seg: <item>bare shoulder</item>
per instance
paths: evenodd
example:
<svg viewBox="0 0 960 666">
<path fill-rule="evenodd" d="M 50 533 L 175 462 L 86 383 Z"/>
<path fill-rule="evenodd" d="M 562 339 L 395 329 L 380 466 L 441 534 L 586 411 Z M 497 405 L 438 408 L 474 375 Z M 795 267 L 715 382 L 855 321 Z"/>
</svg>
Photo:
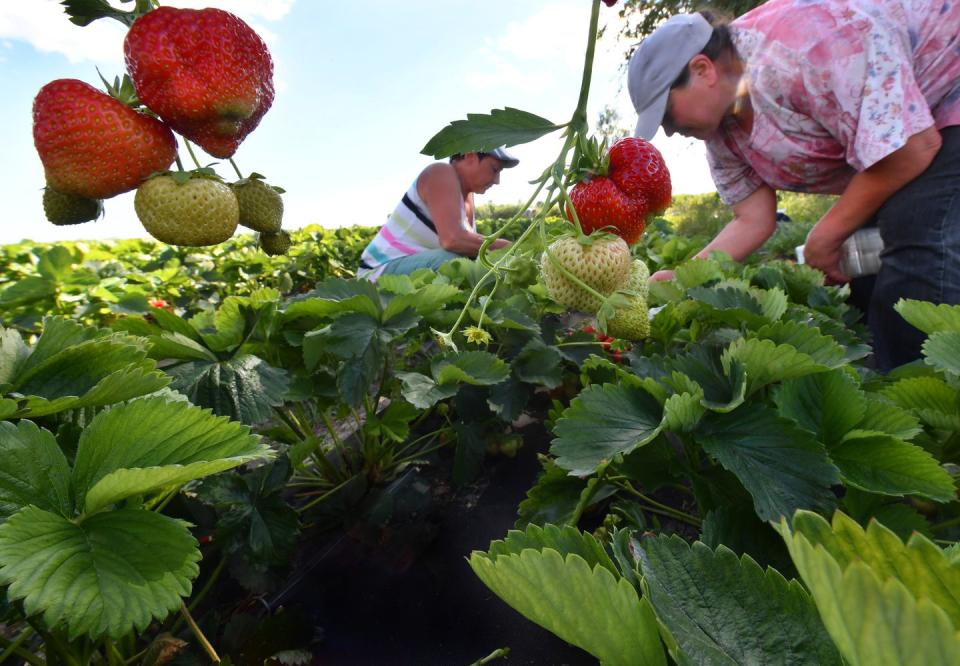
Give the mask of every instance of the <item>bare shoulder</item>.
<svg viewBox="0 0 960 666">
<path fill-rule="evenodd" d="M 417 181 L 417 190 L 422 197 L 436 196 L 440 194 L 455 193 L 459 188 L 459 183 L 456 172 L 451 164 L 438 162 L 430 165 L 422 171 Z"/>
</svg>

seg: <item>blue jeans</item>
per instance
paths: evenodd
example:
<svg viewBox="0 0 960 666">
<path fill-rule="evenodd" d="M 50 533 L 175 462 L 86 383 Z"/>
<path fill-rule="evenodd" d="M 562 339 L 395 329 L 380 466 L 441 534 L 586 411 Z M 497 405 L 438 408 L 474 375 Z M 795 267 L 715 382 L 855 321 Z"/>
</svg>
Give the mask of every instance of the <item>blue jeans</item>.
<svg viewBox="0 0 960 666">
<path fill-rule="evenodd" d="M 884 243 L 881 268 L 871 297 L 868 322 L 874 338 L 874 356 L 878 370 L 888 371 L 900 365 L 921 358 L 921 346 L 927 336 L 906 322 L 892 307 L 901 298 L 960 305 L 960 125 L 941 129 L 942 147 L 927 170 L 887 200 L 877 213 L 876 218 Z"/>
<path fill-rule="evenodd" d="M 453 252 L 441 249 L 436 249 L 394 259 L 385 264 L 382 274 L 407 275 L 421 268 L 428 268 L 435 271 L 443 264 L 462 256 Z"/>
</svg>

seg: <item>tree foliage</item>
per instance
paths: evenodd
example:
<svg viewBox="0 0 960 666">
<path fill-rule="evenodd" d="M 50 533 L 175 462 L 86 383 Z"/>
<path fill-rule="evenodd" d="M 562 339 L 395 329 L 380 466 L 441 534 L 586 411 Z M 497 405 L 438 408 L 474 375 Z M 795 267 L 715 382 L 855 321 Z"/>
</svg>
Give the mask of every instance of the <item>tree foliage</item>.
<svg viewBox="0 0 960 666">
<path fill-rule="evenodd" d="M 693 2 L 689 0 L 624 0 L 619 13 L 624 22 L 619 35 L 631 45 L 625 55 L 628 60 L 635 48 L 636 43 L 649 34 L 662 22 L 675 14 L 692 12 L 709 7 L 713 11 L 733 17 L 738 16 L 762 4 L 762 0 L 716 0 L 706 5 L 702 2 Z"/>
</svg>

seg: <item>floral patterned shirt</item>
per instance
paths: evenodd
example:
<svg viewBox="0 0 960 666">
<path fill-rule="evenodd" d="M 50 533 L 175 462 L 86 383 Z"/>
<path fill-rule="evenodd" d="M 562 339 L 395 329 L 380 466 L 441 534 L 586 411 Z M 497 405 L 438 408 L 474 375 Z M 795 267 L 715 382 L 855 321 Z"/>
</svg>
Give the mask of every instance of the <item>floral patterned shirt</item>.
<svg viewBox="0 0 960 666">
<path fill-rule="evenodd" d="M 732 37 L 745 66 L 754 119 L 750 134 L 729 121 L 707 140 L 707 157 L 720 197 L 728 204 L 738 203 L 764 184 L 779 190 L 840 194 L 856 172 L 862 171 L 904 145 L 909 137 L 934 125 L 939 128 L 960 124 L 960 0 L 771 0 L 731 23 Z"/>
</svg>

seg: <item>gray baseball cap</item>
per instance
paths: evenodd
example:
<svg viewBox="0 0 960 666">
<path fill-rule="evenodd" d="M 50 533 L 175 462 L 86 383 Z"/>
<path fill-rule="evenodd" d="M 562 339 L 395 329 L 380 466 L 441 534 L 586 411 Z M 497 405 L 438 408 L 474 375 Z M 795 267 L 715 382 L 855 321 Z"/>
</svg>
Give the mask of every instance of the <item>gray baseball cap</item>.
<svg viewBox="0 0 960 666">
<path fill-rule="evenodd" d="M 639 115 L 634 135 L 648 140 L 653 137 L 660 126 L 666 110 L 670 86 L 680 75 L 693 57 L 702 51 L 712 35 L 713 27 L 700 13 L 674 15 L 663 23 L 640 43 L 630 60 L 628 68 L 628 88 L 634 107 Z"/>
<path fill-rule="evenodd" d="M 495 157 L 503 163 L 504 168 L 511 168 L 515 166 L 519 163 L 519 159 L 511 154 L 503 147 L 499 147 L 488 151 L 482 151 L 486 154 Z"/>
</svg>

